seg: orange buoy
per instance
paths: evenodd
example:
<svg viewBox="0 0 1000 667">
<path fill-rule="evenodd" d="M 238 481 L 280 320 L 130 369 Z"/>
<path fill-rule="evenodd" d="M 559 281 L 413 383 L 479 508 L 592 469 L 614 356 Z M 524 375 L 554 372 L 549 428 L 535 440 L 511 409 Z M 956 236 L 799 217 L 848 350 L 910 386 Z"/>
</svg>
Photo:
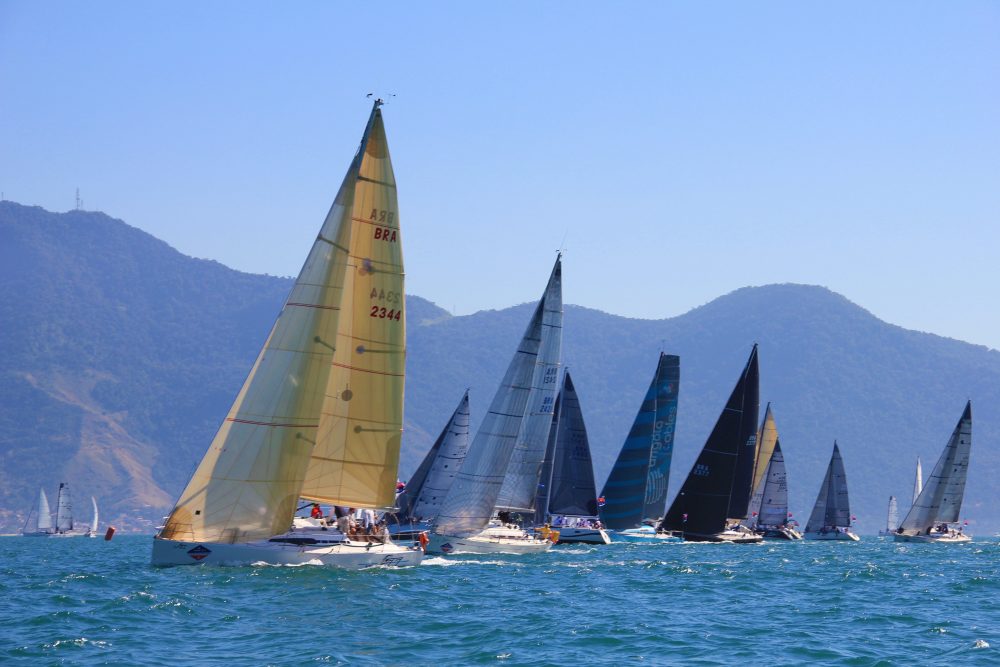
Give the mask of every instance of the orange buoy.
<svg viewBox="0 0 1000 667">
<path fill-rule="evenodd" d="M 115 526 L 109 526 L 106 531 L 104 538 L 105 541 L 110 541 L 113 537 L 116 531 Z"/>
</svg>

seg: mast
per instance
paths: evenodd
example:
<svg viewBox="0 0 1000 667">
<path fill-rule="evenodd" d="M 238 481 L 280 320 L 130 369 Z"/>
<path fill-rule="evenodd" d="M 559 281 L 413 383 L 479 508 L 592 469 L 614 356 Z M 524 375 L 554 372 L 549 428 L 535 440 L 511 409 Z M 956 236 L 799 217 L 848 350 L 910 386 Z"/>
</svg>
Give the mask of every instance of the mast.
<svg viewBox="0 0 1000 667">
<path fill-rule="evenodd" d="M 695 463 L 661 523 L 659 527 L 665 530 L 681 531 L 690 536 L 708 536 L 723 532 L 728 518 L 733 518 L 733 507 L 742 504 L 744 516 L 749 500 L 749 485 L 752 476 L 758 414 L 759 377 L 757 348 L 755 344 L 741 375 Z M 746 493 L 742 499 L 734 497 L 738 494 Z"/>
<path fill-rule="evenodd" d="M 641 526 L 644 518 L 657 518 L 664 511 L 676 423 L 677 405 L 679 388 L 680 360 L 677 355 L 667 355 L 661 352 L 651 383 L 601 493 L 606 503 L 599 509 L 602 523 L 611 529 L 622 530 Z"/>
<path fill-rule="evenodd" d="M 301 495 L 315 501 L 363 507 L 393 504 L 401 432 L 405 331 L 403 272 L 396 191 L 379 102 L 375 102 L 354 158 L 295 283 L 255 363 L 208 450 L 169 517 L 159 537 L 177 540 L 231 543 L 266 538 L 287 531 Z"/>
</svg>

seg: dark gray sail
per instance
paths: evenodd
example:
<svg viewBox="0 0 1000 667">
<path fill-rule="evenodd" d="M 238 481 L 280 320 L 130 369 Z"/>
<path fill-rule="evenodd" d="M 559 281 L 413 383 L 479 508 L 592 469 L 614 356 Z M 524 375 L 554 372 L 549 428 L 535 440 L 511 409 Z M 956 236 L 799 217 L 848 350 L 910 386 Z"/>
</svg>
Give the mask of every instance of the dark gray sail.
<svg viewBox="0 0 1000 667">
<path fill-rule="evenodd" d="M 430 520 L 435 516 L 463 462 L 468 450 L 469 442 L 469 399 L 467 390 L 445 427 L 406 486 L 403 492 L 397 496 L 396 503 L 398 520 L 403 523 L 419 519 Z"/>
<path fill-rule="evenodd" d="M 835 441 L 833 452 L 820 491 L 806 527 L 806 532 L 811 533 L 819 532 L 826 528 L 848 528 L 851 524 L 851 519 L 846 474 L 839 448 Z"/>
<path fill-rule="evenodd" d="M 651 384 L 601 493 L 604 503 L 600 510 L 601 519 L 605 526 L 617 530 L 640 527 L 644 518 L 657 519 L 662 515 L 665 507 L 676 420 L 679 383 L 679 356 L 661 354 Z"/>
<path fill-rule="evenodd" d="M 540 505 L 543 521 L 550 515 L 585 516 L 596 516 L 597 511 L 596 492 L 589 442 L 579 400 L 568 370 L 564 375 L 563 386 L 557 399 L 552 428 L 550 435 L 551 459 L 550 474 L 542 478 L 547 485 L 548 493 L 543 493 L 545 503 Z"/>
<path fill-rule="evenodd" d="M 662 530 L 681 531 L 686 539 L 707 539 L 725 529 L 728 518 L 734 518 L 731 507 L 742 504 L 744 513 L 749 501 L 758 416 L 759 376 L 757 347 L 755 344 L 746 365 L 726 405 L 682 487 L 659 526 Z M 732 497 L 738 492 L 746 495 L 734 503 Z M 747 478 L 737 480 L 737 475 L 743 475 Z M 742 456 L 749 449 L 749 458 Z"/>
</svg>

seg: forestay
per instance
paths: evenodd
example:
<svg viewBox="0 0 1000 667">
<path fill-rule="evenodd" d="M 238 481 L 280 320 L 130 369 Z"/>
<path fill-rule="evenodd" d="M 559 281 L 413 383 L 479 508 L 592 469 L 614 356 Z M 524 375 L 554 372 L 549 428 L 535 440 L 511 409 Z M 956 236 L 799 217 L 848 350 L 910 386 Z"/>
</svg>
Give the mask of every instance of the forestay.
<svg viewBox="0 0 1000 667">
<path fill-rule="evenodd" d="M 923 489 L 899 527 L 904 534 L 916 534 L 927 531 L 940 523 L 953 523 L 958 522 L 965 489 L 972 438 L 971 402 L 968 402 L 962 415 Z"/>
<path fill-rule="evenodd" d="M 300 496 L 321 502 L 359 507 L 386 507 L 393 502 L 402 422 L 405 325 L 402 260 L 395 184 L 378 101 L 374 106 L 358 150 L 317 237 L 266 342 L 226 418 L 160 534 L 161 538 L 193 541 L 232 542 L 266 538 L 287 531 Z"/>
</svg>

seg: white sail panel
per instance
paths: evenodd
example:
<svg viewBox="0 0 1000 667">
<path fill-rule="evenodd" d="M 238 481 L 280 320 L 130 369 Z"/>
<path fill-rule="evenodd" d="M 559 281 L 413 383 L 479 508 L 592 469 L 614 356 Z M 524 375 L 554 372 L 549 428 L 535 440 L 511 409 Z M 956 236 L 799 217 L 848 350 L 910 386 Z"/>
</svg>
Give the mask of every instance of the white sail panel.
<svg viewBox="0 0 1000 667">
<path fill-rule="evenodd" d="M 776 441 L 767 470 L 767 474 L 764 480 L 761 507 L 759 511 L 759 525 L 776 526 L 783 525 L 787 522 L 788 502 L 787 477 L 782 452 L 779 445 Z"/>
<path fill-rule="evenodd" d="M 53 527 L 52 516 L 51 511 L 47 497 L 43 489 L 40 489 L 39 494 L 38 507 L 37 528 L 38 532 L 51 531 Z"/>
<path fill-rule="evenodd" d="M 450 489 L 461 469 L 469 448 L 470 436 L 470 415 L 468 393 L 467 391 L 453 415 L 427 477 L 416 500 L 411 516 L 423 518 L 433 518 L 438 514 Z"/>
<path fill-rule="evenodd" d="M 92 520 L 90 530 L 91 534 L 96 534 L 98 527 L 98 522 L 99 518 L 98 507 L 96 502 L 96 498 L 92 495 L 92 505 L 93 509 Z"/>
<path fill-rule="evenodd" d="M 360 147 L 285 304 L 241 390 L 194 475 L 182 493 L 160 536 L 165 539 L 230 543 L 265 538 L 284 532 L 291 524 L 317 434 L 336 343 L 344 278 L 347 269 L 356 180 L 370 130 L 378 110 L 373 110 Z"/>
<path fill-rule="evenodd" d="M 905 534 L 916 534 L 928 532 L 940 523 L 954 523 L 958 521 L 963 500 L 971 449 L 972 435 L 971 403 L 967 403 L 965 410 L 921 492 L 900 526 L 900 530 Z"/>
<path fill-rule="evenodd" d="M 532 513 L 538 492 L 542 465 L 551 427 L 556 394 L 559 384 L 561 353 L 563 310 L 561 282 L 561 271 L 554 269 L 542 300 L 541 342 L 535 364 L 528 406 L 497 503 L 498 508 Z"/>
<path fill-rule="evenodd" d="M 64 483 L 60 483 L 57 499 L 56 522 L 55 528 L 57 532 L 70 532 L 73 528 L 72 503 L 71 496 L 68 484 Z"/>
<path fill-rule="evenodd" d="M 913 495 L 912 499 L 912 503 L 915 503 L 921 492 L 923 483 L 921 462 L 920 457 L 917 457 Z"/>
<path fill-rule="evenodd" d="M 538 353 L 541 346 L 544 296 L 536 308 L 487 412 L 474 438 L 462 467 L 451 488 L 434 523 L 436 533 L 447 535 L 463 535 L 478 532 L 486 526 L 492 516 L 528 404 Z M 550 280 L 561 273 L 560 261 L 558 257 Z"/>
<path fill-rule="evenodd" d="M 366 142 L 355 187 L 353 213 L 344 225 L 350 225 L 348 266 L 345 275 L 332 369 L 329 374 L 318 432 L 300 496 L 316 501 L 355 507 L 391 507 L 395 499 L 395 487 L 402 430 L 405 357 L 405 308 L 403 263 L 395 182 L 380 112 L 376 111 Z"/>
<path fill-rule="evenodd" d="M 899 525 L 897 501 L 895 496 L 890 496 L 887 513 L 886 533 L 895 531 L 898 525 Z"/>
</svg>

